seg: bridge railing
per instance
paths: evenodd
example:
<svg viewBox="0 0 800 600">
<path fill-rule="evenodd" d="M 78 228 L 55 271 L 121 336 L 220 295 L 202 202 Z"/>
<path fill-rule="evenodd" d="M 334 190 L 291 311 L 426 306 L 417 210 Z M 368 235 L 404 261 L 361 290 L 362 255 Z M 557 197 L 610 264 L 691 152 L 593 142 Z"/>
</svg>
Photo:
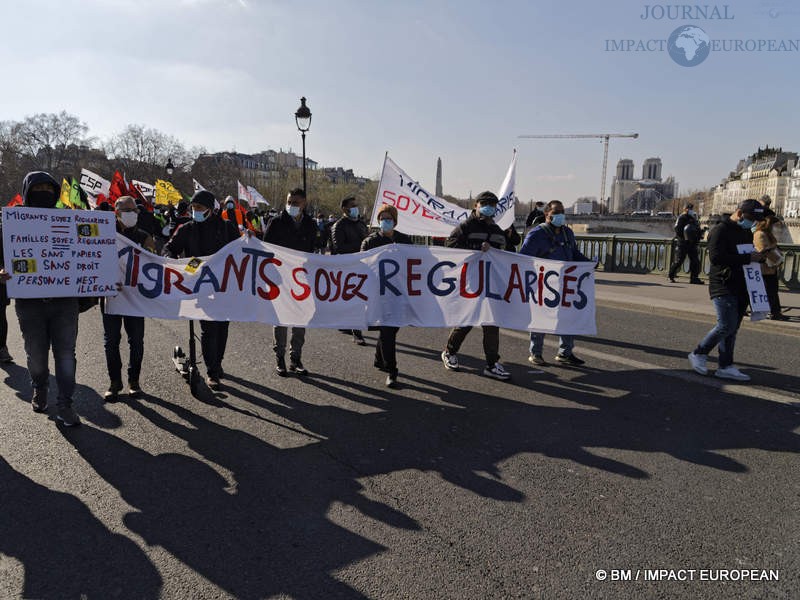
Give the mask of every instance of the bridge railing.
<svg viewBox="0 0 800 600">
<path fill-rule="evenodd" d="M 615 272 L 667 274 L 676 249 L 671 238 L 650 238 L 620 237 L 612 235 L 604 236 L 583 236 L 577 233 L 576 238 L 578 246 L 582 253 L 599 261 L 602 270 Z M 800 291 L 800 245 L 780 245 L 785 258 L 784 263 L 778 267 L 778 278 L 783 288 Z M 699 247 L 699 255 L 701 263 L 701 271 L 707 275 L 710 268 L 710 264 L 705 242 L 700 242 Z M 678 274 L 689 275 L 689 263 L 687 258 Z"/>
</svg>

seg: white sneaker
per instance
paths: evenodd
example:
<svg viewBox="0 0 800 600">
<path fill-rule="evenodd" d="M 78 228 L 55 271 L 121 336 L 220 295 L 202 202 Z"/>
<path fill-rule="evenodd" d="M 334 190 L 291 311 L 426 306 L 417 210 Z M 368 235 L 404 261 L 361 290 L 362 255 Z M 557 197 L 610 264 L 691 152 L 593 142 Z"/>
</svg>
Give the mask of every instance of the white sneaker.
<svg viewBox="0 0 800 600">
<path fill-rule="evenodd" d="M 453 354 L 449 354 L 446 350 L 441 353 L 441 358 L 446 369 L 455 371 L 459 369 L 459 364 L 458 360 L 457 355 Z"/>
<path fill-rule="evenodd" d="M 693 352 L 688 355 L 689 363 L 693 370 L 702 375 L 708 375 L 707 360 L 707 355 L 698 355 Z"/>
<path fill-rule="evenodd" d="M 728 379 L 745 382 L 751 380 L 750 376 L 741 372 L 739 369 L 732 365 L 724 368 L 718 368 L 715 373 L 715 376 L 719 378 Z"/>
<path fill-rule="evenodd" d="M 500 380 L 506 380 L 510 379 L 511 375 L 510 373 L 506 371 L 501 363 L 497 362 L 492 366 L 488 366 L 484 369 L 483 373 L 485 376 Z"/>
</svg>

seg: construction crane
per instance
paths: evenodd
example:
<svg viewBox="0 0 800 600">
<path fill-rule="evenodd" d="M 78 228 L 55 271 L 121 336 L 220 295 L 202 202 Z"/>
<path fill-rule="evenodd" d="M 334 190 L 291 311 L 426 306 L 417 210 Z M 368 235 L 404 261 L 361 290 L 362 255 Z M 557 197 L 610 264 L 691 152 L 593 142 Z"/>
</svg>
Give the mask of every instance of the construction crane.
<svg viewBox="0 0 800 600">
<path fill-rule="evenodd" d="M 639 133 L 631 133 L 627 134 L 621 133 L 606 133 L 602 134 L 564 134 L 522 135 L 517 137 L 527 139 L 588 139 L 593 138 L 602 139 L 604 144 L 604 153 L 602 169 L 601 186 L 601 190 L 599 198 L 601 205 L 606 207 L 606 212 L 610 212 L 610 207 L 606 205 L 605 194 L 607 169 L 608 147 L 610 138 L 629 138 L 638 139 Z"/>
</svg>

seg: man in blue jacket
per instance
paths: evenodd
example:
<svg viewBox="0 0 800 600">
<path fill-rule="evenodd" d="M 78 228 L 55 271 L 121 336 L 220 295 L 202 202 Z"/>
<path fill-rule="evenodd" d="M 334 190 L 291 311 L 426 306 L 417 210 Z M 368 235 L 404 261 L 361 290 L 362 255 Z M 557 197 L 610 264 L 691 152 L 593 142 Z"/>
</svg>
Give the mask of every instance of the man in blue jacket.
<svg viewBox="0 0 800 600">
<path fill-rule="evenodd" d="M 547 204 L 544 211 L 546 221 L 533 229 L 527 234 L 519 253 L 539 258 L 563 261 L 593 261 L 581 253 L 577 246 L 574 234 L 570 228 L 565 225 L 566 218 L 563 205 L 559 200 L 553 200 Z M 574 366 L 582 366 L 585 362 L 574 355 L 573 351 L 574 343 L 574 337 L 570 335 L 561 335 L 559 343 L 559 350 L 555 358 L 557 362 Z M 547 364 L 542 356 L 544 333 L 532 332 L 530 336 L 530 352 L 529 361 L 534 364 L 542 366 Z"/>
</svg>

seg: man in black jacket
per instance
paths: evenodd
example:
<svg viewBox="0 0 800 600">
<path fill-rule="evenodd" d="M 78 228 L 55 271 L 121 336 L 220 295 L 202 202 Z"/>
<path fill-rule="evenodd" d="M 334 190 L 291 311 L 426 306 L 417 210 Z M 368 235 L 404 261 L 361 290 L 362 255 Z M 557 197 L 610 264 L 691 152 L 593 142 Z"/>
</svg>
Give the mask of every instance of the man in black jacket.
<svg viewBox="0 0 800 600">
<path fill-rule="evenodd" d="M 130 350 L 128 372 L 129 396 L 134 397 L 141 392 L 139 381 L 144 350 L 145 317 L 110 314 L 105 314 L 105 301 L 101 299 L 104 336 L 104 346 L 110 383 L 109 390 L 103 395 L 106 402 L 115 402 L 123 389 L 122 376 L 122 364 L 120 352 L 121 330 L 123 325 L 127 335 Z M 147 209 L 138 205 L 131 196 L 122 196 L 115 201 L 116 227 L 118 232 L 142 248 L 155 254 L 155 244 L 151 234 L 139 226 L 141 213 Z"/>
<path fill-rule="evenodd" d="M 263 239 L 268 243 L 308 253 L 314 253 L 318 230 L 315 221 L 305 211 L 307 200 L 303 188 L 296 188 L 288 193 L 285 210 L 271 218 L 266 226 Z M 301 357 L 305 336 L 305 329 L 301 327 L 293 327 L 290 343 L 290 360 L 288 370 L 299 375 L 305 375 L 309 372 L 303 366 Z M 285 354 L 287 339 L 287 326 L 276 325 L 273 329 L 273 347 L 276 357 L 276 370 L 279 376 L 287 376 L 287 369 L 285 361 Z"/>
<path fill-rule="evenodd" d="M 360 251 L 362 241 L 368 236 L 368 229 L 366 225 L 360 218 L 360 213 L 356 198 L 351 196 L 344 198 L 341 202 L 341 207 L 343 214 L 331 227 L 331 254 L 341 254 L 356 253 Z M 346 333 L 352 333 L 354 342 L 363 346 L 365 342 L 361 330 L 340 330 Z"/>
<path fill-rule="evenodd" d="M 670 267 L 668 278 L 670 282 L 675 283 L 675 277 L 688 255 L 690 264 L 690 284 L 700 284 L 704 282 L 699 279 L 700 263 L 698 252 L 698 245 L 703 233 L 699 225 L 697 213 L 693 209 L 693 203 L 688 203 L 685 207 L 684 211 L 677 219 L 674 226 L 675 237 L 673 242 L 676 249 L 676 255 Z"/>
<path fill-rule="evenodd" d="M 239 231 L 235 224 L 221 219 L 213 210 L 215 199 L 214 195 L 206 190 L 200 190 L 194 194 L 191 200 L 192 220 L 180 226 L 162 249 L 162 254 L 174 258 L 184 257 L 188 258 L 210 256 L 239 237 Z M 201 321 L 201 348 L 208 375 L 207 384 L 212 390 L 219 389 L 223 375 L 222 363 L 227 341 L 229 322 Z"/>
<path fill-rule="evenodd" d="M 478 195 L 475 208 L 471 216 L 455 228 L 445 243 L 446 247 L 485 251 L 493 248 L 504 250 L 507 245 L 507 235 L 494 221 L 498 199 L 492 192 L 486 191 Z M 487 367 L 482 372 L 486 376 L 502 380 L 510 379 L 510 375 L 499 362 L 499 327 L 491 325 L 483 325 L 483 343 Z M 450 370 L 459 370 L 457 352 L 472 327 L 455 327 L 451 332 L 445 350 L 440 354 L 445 367 Z"/>
<path fill-rule="evenodd" d="M 740 253 L 737 246 L 751 244 L 753 239 L 751 228 L 755 222 L 763 219 L 764 210 L 762 205 L 754 199 L 748 199 L 741 203 L 736 212 L 713 228 L 708 237 L 707 247 L 711 264 L 709 275 L 709 292 L 717 314 L 717 322 L 715 326 L 688 356 L 691 368 L 702 375 L 708 375 L 707 356 L 714 347 L 719 345 L 719 361 L 715 376 L 721 378 L 748 382 L 751 378 L 733 365 L 733 356 L 737 332 L 748 305 L 749 300 L 743 266 L 755 262 L 764 262 L 766 255 L 758 252 Z"/>
</svg>

